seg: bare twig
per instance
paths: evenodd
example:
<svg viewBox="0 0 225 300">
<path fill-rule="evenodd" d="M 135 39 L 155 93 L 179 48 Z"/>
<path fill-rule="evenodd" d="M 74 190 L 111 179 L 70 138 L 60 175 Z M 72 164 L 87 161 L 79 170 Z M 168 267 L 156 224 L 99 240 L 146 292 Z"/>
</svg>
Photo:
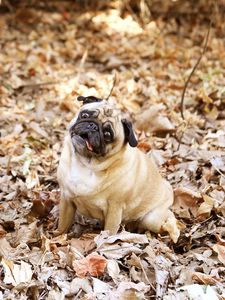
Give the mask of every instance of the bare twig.
<svg viewBox="0 0 225 300">
<path fill-rule="evenodd" d="M 107 101 L 111 95 L 116 83 L 117 77 L 117 73 L 115 72 L 114 74 L 113 83 L 109 94 L 106 99 Z"/>
<path fill-rule="evenodd" d="M 185 119 L 184 114 L 184 99 L 186 90 L 191 78 L 198 66 L 202 58 L 206 51 L 208 43 L 209 35 L 212 23 L 212 18 L 211 18 L 208 29 L 206 35 L 204 47 L 202 52 L 196 63 L 193 68 L 185 83 L 185 85 L 182 93 L 181 102 L 181 116 L 183 120 Z"/>
<path fill-rule="evenodd" d="M 182 139 L 183 139 L 183 137 L 185 130 L 187 127 L 187 123 L 184 119 L 184 121 L 180 123 L 177 127 L 176 132 L 179 133 L 178 130 L 178 128 L 181 128 L 180 132 L 180 134 L 181 132 L 180 137 L 176 136 L 178 143 L 178 145 L 176 151 L 179 151 Z"/>
</svg>

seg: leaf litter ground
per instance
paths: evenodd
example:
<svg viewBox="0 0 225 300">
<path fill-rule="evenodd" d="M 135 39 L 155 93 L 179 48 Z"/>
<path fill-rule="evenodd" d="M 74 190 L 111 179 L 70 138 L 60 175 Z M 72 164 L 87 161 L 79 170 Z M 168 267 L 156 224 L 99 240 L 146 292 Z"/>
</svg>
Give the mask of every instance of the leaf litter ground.
<svg viewBox="0 0 225 300">
<path fill-rule="evenodd" d="M 225 207 L 224 200 L 225 178 L 225 110 L 225 59 L 224 24 L 217 22 L 211 29 L 208 48 L 197 71 L 191 80 L 185 99 L 185 123 L 180 117 L 179 105 L 183 86 L 202 50 L 201 44 L 208 26 L 202 15 L 196 21 L 191 16 L 164 19 L 159 17 L 148 23 L 143 30 L 132 15 L 120 16 L 118 8 L 109 5 L 103 10 L 82 12 L 70 3 L 63 2 L 52 9 L 44 9 L 20 7 L 13 12 L 1 14 L 0 91 L 1 138 L 0 159 L 1 165 L 0 186 L 0 253 L 1 257 L 0 278 L 0 299 L 175 299 L 225 299 L 225 255 Z M 115 70 L 117 74 L 117 83 L 111 96 L 133 121 L 139 140 L 139 148 L 153 156 L 162 173 L 173 185 L 175 196 L 173 208 L 181 228 L 181 235 L 177 244 L 173 244 L 167 235 L 140 234 L 123 231 L 115 236 L 109 237 L 106 232 L 100 232 L 99 221 L 86 219 L 77 214 L 72 230 L 67 234 L 53 239 L 51 232 L 57 225 L 59 190 L 56 178 L 56 170 L 66 128 L 79 106 L 75 99 L 79 95 L 93 95 L 106 98 L 111 88 Z"/>
</svg>

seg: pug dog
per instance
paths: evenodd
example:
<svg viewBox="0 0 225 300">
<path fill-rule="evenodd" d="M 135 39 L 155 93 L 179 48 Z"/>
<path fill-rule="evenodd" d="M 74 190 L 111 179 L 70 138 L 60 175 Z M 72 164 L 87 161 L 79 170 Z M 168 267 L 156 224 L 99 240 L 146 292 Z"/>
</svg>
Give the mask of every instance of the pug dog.
<svg viewBox="0 0 225 300">
<path fill-rule="evenodd" d="M 140 230 L 147 230 L 158 233 L 162 230 L 168 231 L 173 241 L 177 242 L 179 231 L 174 214 L 169 209 L 173 202 L 173 191 L 170 185 L 160 174 L 152 159 L 135 147 L 138 143 L 133 130 L 131 122 L 122 117 L 121 111 L 114 105 L 105 100 L 91 96 L 87 97 L 79 96 L 78 100 L 84 104 L 69 125 L 69 133 L 65 138 L 64 144 L 57 172 L 57 176 L 61 192 L 58 228 L 54 234 L 58 235 L 67 232 L 72 224 L 76 210 L 83 215 L 104 221 L 104 230 L 108 230 L 110 234 L 116 234 L 121 224 L 135 223 Z"/>
</svg>

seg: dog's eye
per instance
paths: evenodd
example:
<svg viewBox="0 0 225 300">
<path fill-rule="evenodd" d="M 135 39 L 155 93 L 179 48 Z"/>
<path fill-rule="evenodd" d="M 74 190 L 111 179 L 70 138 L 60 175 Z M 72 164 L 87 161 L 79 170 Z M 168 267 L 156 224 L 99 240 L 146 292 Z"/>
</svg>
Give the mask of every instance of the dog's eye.
<svg viewBox="0 0 225 300">
<path fill-rule="evenodd" d="M 82 113 L 81 112 L 81 117 L 84 118 L 89 118 L 89 114 L 86 112 Z"/>
<path fill-rule="evenodd" d="M 106 141 L 110 142 L 111 140 L 111 132 L 107 131 L 104 132 L 104 137 L 105 141 Z"/>
</svg>

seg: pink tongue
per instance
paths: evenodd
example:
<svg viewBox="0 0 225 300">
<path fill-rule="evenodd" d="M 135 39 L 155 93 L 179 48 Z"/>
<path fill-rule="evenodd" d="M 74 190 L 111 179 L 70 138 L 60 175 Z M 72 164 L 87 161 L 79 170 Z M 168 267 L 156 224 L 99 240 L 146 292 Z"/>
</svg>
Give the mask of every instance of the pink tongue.
<svg viewBox="0 0 225 300">
<path fill-rule="evenodd" d="M 84 141 L 86 142 L 86 145 L 89 151 L 93 151 L 93 147 L 89 142 L 88 140 Z"/>
</svg>

